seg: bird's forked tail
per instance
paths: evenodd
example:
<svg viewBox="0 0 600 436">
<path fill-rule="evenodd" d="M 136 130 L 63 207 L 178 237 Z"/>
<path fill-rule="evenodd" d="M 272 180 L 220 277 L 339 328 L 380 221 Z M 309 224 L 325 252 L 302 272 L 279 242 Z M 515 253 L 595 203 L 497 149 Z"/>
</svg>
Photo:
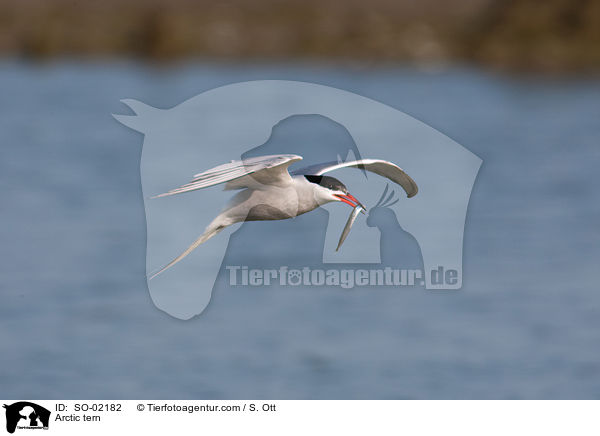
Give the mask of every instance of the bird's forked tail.
<svg viewBox="0 0 600 436">
<path fill-rule="evenodd" d="M 149 281 L 155 277 L 168 269 L 180 261 L 188 255 L 195 249 L 200 245 L 207 241 L 214 236 L 224 229 L 226 226 L 221 224 L 217 225 L 210 224 L 207 228 L 203 234 L 190 245 L 187 249 L 174 259 L 162 268 L 149 276 Z"/>
</svg>

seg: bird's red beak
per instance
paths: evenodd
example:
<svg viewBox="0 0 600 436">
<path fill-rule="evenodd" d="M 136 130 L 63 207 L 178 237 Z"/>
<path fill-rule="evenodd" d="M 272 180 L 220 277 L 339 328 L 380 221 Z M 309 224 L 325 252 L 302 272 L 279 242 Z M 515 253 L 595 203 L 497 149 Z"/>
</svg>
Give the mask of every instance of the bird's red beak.
<svg viewBox="0 0 600 436">
<path fill-rule="evenodd" d="M 333 194 L 337 197 L 343 202 L 349 205 L 354 208 L 354 207 L 359 206 L 363 209 L 363 214 L 366 209 L 354 196 L 349 193 L 345 195 L 341 194 Z"/>
</svg>

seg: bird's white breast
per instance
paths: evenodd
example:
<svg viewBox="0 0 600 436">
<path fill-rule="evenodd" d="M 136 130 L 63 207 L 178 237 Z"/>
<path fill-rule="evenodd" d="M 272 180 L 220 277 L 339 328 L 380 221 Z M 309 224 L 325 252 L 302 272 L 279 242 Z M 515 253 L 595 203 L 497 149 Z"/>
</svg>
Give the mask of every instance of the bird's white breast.
<svg viewBox="0 0 600 436">
<path fill-rule="evenodd" d="M 233 222 L 265 220 L 274 220 L 291 218 L 313 210 L 330 200 L 319 199 L 319 186 L 307 181 L 304 176 L 294 176 L 291 183 L 285 186 L 265 185 L 258 189 L 247 189 L 238 193 L 232 200 L 230 207 L 224 212 Z"/>
</svg>

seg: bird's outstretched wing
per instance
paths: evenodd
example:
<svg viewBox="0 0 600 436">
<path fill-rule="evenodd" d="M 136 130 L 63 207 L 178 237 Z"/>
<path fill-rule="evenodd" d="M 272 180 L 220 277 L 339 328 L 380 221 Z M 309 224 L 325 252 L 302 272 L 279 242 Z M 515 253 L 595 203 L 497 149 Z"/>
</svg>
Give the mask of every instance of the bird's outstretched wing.
<svg viewBox="0 0 600 436">
<path fill-rule="evenodd" d="M 294 162 L 302 160 L 302 156 L 294 155 L 270 155 L 249 158 L 224 164 L 195 175 L 193 179 L 188 183 L 152 198 L 162 197 L 191 191 L 224 183 L 226 190 L 234 189 L 251 188 L 259 189 L 265 186 L 285 186 L 293 181 L 292 180 L 287 168 Z"/>
<path fill-rule="evenodd" d="M 348 167 L 353 167 L 366 170 L 387 178 L 401 186 L 406 192 L 409 198 L 415 196 L 418 191 L 418 187 L 414 180 L 399 167 L 391 162 L 375 159 L 360 159 L 362 160 L 343 162 L 330 162 L 317 164 L 299 169 L 292 173 L 296 175 L 320 175 L 338 169 Z"/>
</svg>

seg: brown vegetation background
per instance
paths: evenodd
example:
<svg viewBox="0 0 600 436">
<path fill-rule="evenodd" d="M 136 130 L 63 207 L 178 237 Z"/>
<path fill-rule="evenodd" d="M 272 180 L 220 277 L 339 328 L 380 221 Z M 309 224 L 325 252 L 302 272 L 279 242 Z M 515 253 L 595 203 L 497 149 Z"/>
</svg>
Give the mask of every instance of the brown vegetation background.
<svg viewBox="0 0 600 436">
<path fill-rule="evenodd" d="M 224 1 L 160 0 L 0 0 L 0 55 L 40 58 L 56 56 L 135 56 L 163 61 L 191 57 L 270 60 L 275 59 L 355 59 L 363 61 L 396 61 L 432 64 L 451 62 L 474 62 L 504 69 L 559 72 L 580 71 L 600 71 L 600 0 L 398 0 L 288 0 L 230 0 Z"/>
</svg>

